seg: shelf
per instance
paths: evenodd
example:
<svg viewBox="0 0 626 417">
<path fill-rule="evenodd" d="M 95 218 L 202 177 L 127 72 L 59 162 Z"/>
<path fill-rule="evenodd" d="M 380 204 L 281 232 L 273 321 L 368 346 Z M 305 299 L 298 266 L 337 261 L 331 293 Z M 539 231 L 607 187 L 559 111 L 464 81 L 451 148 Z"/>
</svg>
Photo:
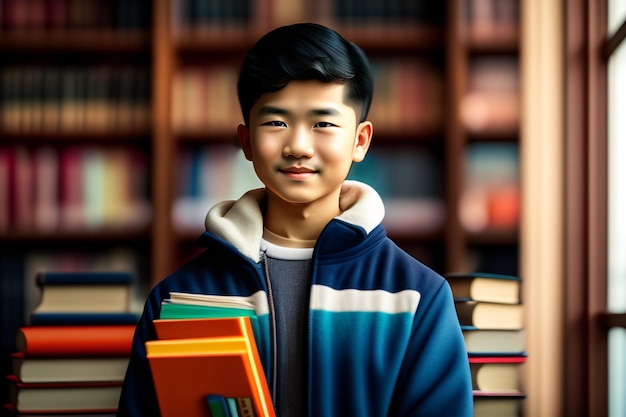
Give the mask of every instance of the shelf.
<svg viewBox="0 0 626 417">
<path fill-rule="evenodd" d="M 377 26 L 374 24 L 363 27 L 353 26 L 338 26 L 337 29 L 345 38 L 357 44 L 369 53 L 403 53 L 424 51 L 437 52 L 441 53 L 444 45 L 444 32 L 441 28 L 417 25 L 412 26 L 400 25 L 392 27 L 386 26 Z"/>
<path fill-rule="evenodd" d="M 149 31 L 128 31 L 112 29 L 96 29 L 92 30 L 42 31 L 8 31 L 0 32 L 0 51 L 4 53 L 8 52 L 54 54 L 61 52 L 66 53 L 85 53 L 96 54 L 109 52 L 130 54 L 140 52 L 150 52 L 151 40 Z"/>
<path fill-rule="evenodd" d="M 513 54 L 517 55 L 519 52 L 519 33 L 515 30 L 503 30 L 480 35 L 470 34 L 465 41 L 465 47 L 469 53 L 478 54 Z"/>
<path fill-rule="evenodd" d="M 33 245 L 33 241 L 38 245 L 60 245 L 90 244 L 99 245 L 104 244 L 108 245 L 112 243 L 127 244 L 135 242 L 147 241 L 150 235 L 148 226 L 140 228 L 107 228 L 88 230 L 72 231 L 68 230 L 40 231 L 4 231 L 0 232 L 0 241 L 6 244 L 25 245 Z"/>
<path fill-rule="evenodd" d="M 181 144 L 194 144 L 203 145 L 234 143 L 238 144 L 238 140 L 236 130 L 237 126 L 233 126 L 233 128 L 229 130 L 205 132 L 184 132 L 174 133 L 173 136 L 175 142 Z"/>
<path fill-rule="evenodd" d="M 486 129 L 482 131 L 467 131 L 467 138 L 468 142 L 503 142 L 507 143 L 512 142 L 517 142 L 519 139 L 519 129 L 516 127 L 510 127 L 512 128 L 494 129 Z"/>
<path fill-rule="evenodd" d="M 215 30 L 210 30 L 191 30 L 178 32 L 174 35 L 173 44 L 175 52 L 190 54 L 210 51 L 214 53 L 222 52 L 229 54 L 242 54 L 252 46 L 258 38 L 258 34 L 239 29 L 227 30 L 223 29 Z"/>
<path fill-rule="evenodd" d="M 516 228 L 497 230 L 499 229 L 494 229 L 477 232 L 467 232 L 468 240 L 468 244 L 493 245 L 516 245 L 519 238 L 519 230 L 516 226 Z"/>
<path fill-rule="evenodd" d="M 146 131 L 120 131 L 104 132 L 82 131 L 60 132 L 39 132 L 35 131 L 31 132 L 14 132 L 0 131 L 0 142 L 3 144 L 48 144 L 52 143 L 61 144 L 79 144 L 83 145 L 102 144 L 133 144 L 145 145 L 149 144 L 151 133 Z"/>
</svg>

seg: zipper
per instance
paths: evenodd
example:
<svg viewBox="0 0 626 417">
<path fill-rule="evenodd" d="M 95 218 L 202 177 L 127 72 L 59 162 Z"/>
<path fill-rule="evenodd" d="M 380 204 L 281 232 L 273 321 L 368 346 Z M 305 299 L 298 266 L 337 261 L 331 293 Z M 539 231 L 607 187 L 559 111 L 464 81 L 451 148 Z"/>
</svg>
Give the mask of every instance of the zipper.
<svg viewBox="0 0 626 417">
<path fill-rule="evenodd" d="M 271 383 L 272 389 L 272 399 L 275 405 L 276 401 L 277 389 L 277 328 L 274 302 L 272 288 L 270 280 L 267 256 L 266 251 L 261 251 L 264 277 L 268 290 L 268 296 L 270 315 L 271 357 L 272 359 L 271 367 L 272 373 Z"/>
</svg>

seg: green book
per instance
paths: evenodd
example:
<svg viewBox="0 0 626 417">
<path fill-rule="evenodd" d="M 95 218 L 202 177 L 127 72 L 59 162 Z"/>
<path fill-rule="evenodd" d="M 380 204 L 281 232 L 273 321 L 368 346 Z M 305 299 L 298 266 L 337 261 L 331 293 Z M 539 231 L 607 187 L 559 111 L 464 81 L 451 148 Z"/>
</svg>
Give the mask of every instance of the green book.
<svg viewBox="0 0 626 417">
<path fill-rule="evenodd" d="M 213 394 L 206 395 L 206 400 L 210 409 L 211 417 L 231 417 L 230 411 L 225 397 L 221 395 Z"/>
<path fill-rule="evenodd" d="M 167 301 L 164 301 L 161 306 L 160 319 L 175 319 L 198 318 L 223 318 L 238 317 L 242 316 L 247 317 L 256 317 L 254 310 L 230 307 L 221 307 L 186 304 L 173 304 Z"/>
<path fill-rule="evenodd" d="M 218 318 L 249 317 L 255 338 L 258 342 L 260 333 L 258 321 L 254 308 L 250 303 L 245 301 L 239 302 L 226 299 L 215 299 L 211 296 L 207 296 L 192 294 L 187 299 L 186 294 L 174 293 L 170 293 L 171 298 L 163 301 L 161 305 L 160 319 L 181 319 L 204 318 Z M 184 302 L 180 302 L 180 297 L 185 298 Z M 199 304 L 192 304 L 195 302 Z"/>
</svg>

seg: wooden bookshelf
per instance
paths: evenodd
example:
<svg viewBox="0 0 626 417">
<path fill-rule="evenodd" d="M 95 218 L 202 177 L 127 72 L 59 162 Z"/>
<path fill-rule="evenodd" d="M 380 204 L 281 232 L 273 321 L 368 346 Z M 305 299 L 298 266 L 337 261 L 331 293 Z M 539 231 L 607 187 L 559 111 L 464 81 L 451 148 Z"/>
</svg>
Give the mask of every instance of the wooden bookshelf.
<svg viewBox="0 0 626 417">
<path fill-rule="evenodd" d="M 481 57 L 508 57 L 516 60 L 519 53 L 519 35 L 513 21 L 491 27 L 491 33 L 473 24 L 472 0 L 447 0 L 444 6 L 431 6 L 424 16 L 393 16 L 393 10 L 384 11 L 386 17 L 369 16 L 336 16 L 337 10 L 357 3 L 338 0 L 325 0 L 312 4 L 302 1 L 287 8 L 282 0 L 250 2 L 254 7 L 239 20 L 222 19 L 229 24 L 212 24 L 206 19 L 201 24 L 173 14 L 186 4 L 186 0 L 151 0 L 144 3 L 150 17 L 148 25 L 143 27 L 98 26 L 53 28 L 49 25 L 12 29 L 5 21 L 0 29 L 0 54 L 13 58 L 0 64 L 0 70 L 12 66 L 60 66 L 58 55 L 75 65 L 95 65 L 112 62 L 114 66 L 127 64 L 146 69 L 150 78 L 150 90 L 146 105 L 150 115 L 148 125 L 140 129 L 90 131 L 10 130 L 0 125 L 0 147 L 24 146 L 33 149 L 46 145 L 59 148 L 76 145 L 129 146 L 141 149 L 149 163 L 147 178 L 151 215 L 149 225 L 127 233 L 106 229 L 96 231 L 62 231 L 58 234 L 42 231 L 23 233 L 9 229 L 0 231 L 0 243 L 38 241 L 53 243 L 56 237 L 83 247 L 102 236 L 111 246 L 128 241 L 141 241 L 148 250 L 144 255 L 150 265 L 145 282 L 153 285 L 177 267 L 193 248 L 194 232 L 177 229 L 172 219 L 176 196 L 177 158 L 184 149 L 217 146 L 235 141 L 235 131 L 226 127 L 180 130 L 172 116 L 178 91 L 174 85 L 175 78 L 190 67 L 207 69 L 229 64 L 235 72 L 245 52 L 259 36 L 277 25 L 299 20 L 317 21 L 329 25 L 363 47 L 375 63 L 419 61 L 428 64 L 438 78 L 425 82 L 426 87 L 439 82 L 441 91 L 437 100 L 430 98 L 424 102 L 437 108 L 441 119 L 429 124 L 414 124 L 412 119 L 398 119 L 385 125 L 385 118 L 378 122 L 372 151 L 391 154 L 395 151 L 426 152 L 437 167 L 438 188 L 426 197 L 440 200 L 438 226 L 428 229 L 390 230 L 390 235 L 414 255 L 425 254 L 430 265 L 441 273 L 472 269 L 466 253 L 501 245 L 517 250 L 518 225 L 505 229 L 466 230 L 459 218 L 459 209 L 463 199 L 467 146 L 476 143 L 518 143 L 519 125 L 468 129 L 460 109 L 469 85 L 468 73 L 473 61 Z M 509 9 L 504 17 L 518 19 L 517 10 Z M 428 107 L 416 107 L 415 118 Z M 516 8 L 519 0 L 510 0 L 510 7 Z M 394 224 L 402 223 L 403 218 L 392 218 Z"/>
</svg>

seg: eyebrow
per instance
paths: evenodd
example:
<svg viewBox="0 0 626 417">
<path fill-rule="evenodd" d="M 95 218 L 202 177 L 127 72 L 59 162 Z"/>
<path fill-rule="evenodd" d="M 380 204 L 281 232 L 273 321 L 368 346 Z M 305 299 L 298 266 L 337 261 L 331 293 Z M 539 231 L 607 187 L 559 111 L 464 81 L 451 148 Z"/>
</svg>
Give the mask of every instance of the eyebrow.
<svg viewBox="0 0 626 417">
<path fill-rule="evenodd" d="M 266 105 L 260 108 L 258 112 L 259 116 L 270 115 L 289 115 L 293 113 L 286 109 L 274 106 Z M 321 116 L 329 115 L 331 116 L 340 114 L 340 111 L 332 107 L 328 107 L 326 108 L 312 109 L 306 114 L 310 115 Z"/>
<path fill-rule="evenodd" d="M 258 111 L 259 116 L 267 115 L 287 115 L 291 113 L 287 110 L 279 107 L 264 105 L 266 106 L 262 106 Z"/>
</svg>

